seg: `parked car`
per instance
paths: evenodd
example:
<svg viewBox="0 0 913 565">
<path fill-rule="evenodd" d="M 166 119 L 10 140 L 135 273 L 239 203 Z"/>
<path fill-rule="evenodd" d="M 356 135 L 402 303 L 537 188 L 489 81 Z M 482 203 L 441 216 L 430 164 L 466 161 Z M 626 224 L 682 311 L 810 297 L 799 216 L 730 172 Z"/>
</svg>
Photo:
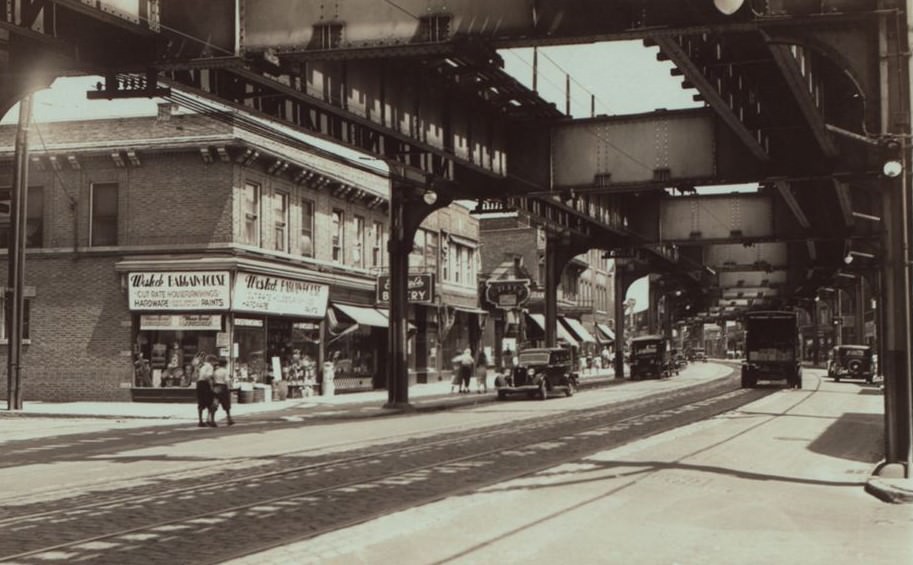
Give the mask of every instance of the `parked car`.
<svg viewBox="0 0 913 565">
<path fill-rule="evenodd" d="M 868 383 L 872 383 L 874 379 L 874 361 L 872 347 L 861 345 L 840 345 L 835 347 L 829 352 L 827 363 L 827 376 L 837 382 L 842 378 L 864 379 Z"/>
<path fill-rule="evenodd" d="M 521 350 L 518 355 L 518 363 L 507 374 L 496 377 L 495 381 L 498 397 L 502 401 L 511 393 L 525 393 L 529 398 L 537 397 L 544 400 L 557 391 L 562 391 L 568 396 L 572 396 L 578 388 L 578 374 L 575 369 L 572 350 L 555 347 L 553 348 L 532 348 Z"/>
</svg>

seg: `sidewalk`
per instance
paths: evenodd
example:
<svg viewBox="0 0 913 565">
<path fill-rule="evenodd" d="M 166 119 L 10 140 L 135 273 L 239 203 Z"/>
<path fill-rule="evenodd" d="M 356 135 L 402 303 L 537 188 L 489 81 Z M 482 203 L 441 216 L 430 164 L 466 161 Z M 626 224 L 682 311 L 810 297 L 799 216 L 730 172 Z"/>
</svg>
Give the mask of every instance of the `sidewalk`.
<svg viewBox="0 0 913 565">
<path fill-rule="evenodd" d="M 22 411 L 8 411 L 5 398 L 0 404 L 0 417 L 60 417 L 83 418 L 152 419 L 197 421 L 196 406 L 192 403 L 162 403 L 93 401 L 59 402 L 24 401 Z M 379 408 L 388 400 L 388 392 L 384 390 L 370 391 L 311 397 L 242 404 L 236 402 L 232 404 L 232 416 L 238 416 L 281 411 L 297 407 L 335 405 L 376 404 Z M 488 393 L 476 394 L 476 379 L 472 379 L 470 386 L 472 392 L 467 394 L 451 393 L 453 387 L 449 381 L 414 385 L 409 388 L 410 403 L 416 411 L 434 410 L 495 400 L 494 375 L 489 373 Z M 614 379 L 614 371 L 610 369 L 590 371 L 580 377 L 581 388 L 606 385 Z"/>
</svg>

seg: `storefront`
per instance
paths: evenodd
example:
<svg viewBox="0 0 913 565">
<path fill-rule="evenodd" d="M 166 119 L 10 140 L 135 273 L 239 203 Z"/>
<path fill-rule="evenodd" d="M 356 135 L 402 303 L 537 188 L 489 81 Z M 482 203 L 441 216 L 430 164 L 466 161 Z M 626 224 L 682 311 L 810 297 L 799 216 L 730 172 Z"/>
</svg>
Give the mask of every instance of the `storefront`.
<svg viewBox="0 0 913 565">
<path fill-rule="evenodd" d="M 129 307 L 134 317 L 134 388 L 192 388 L 195 360 L 210 353 L 227 362 L 235 383 L 270 384 L 274 381 L 285 380 L 296 386 L 308 376 L 318 379 L 317 369 L 323 360 L 320 338 L 327 310 L 329 287 L 318 283 L 238 270 L 234 271 L 174 271 L 126 273 Z M 149 397 L 141 392 L 133 397 Z"/>
<path fill-rule="evenodd" d="M 336 392 L 347 392 L 385 388 L 385 364 L 389 321 L 387 311 L 369 306 L 338 303 L 334 302 L 328 312 L 327 317 L 328 321 L 326 343 L 327 362 L 332 363 Z"/>
</svg>

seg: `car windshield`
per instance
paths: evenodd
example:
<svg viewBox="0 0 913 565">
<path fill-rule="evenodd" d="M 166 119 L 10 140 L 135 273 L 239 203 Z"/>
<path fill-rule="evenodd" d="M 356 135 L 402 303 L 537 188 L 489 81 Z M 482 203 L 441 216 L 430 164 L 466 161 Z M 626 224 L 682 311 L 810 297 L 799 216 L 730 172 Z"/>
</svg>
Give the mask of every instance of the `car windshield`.
<svg viewBox="0 0 913 565">
<path fill-rule="evenodd" d="M 548 364 L 549 360 L 549 351 L 532 351 L 530 352 L 521 352 L 519 356 L 519 363 L 522 365 L 537 365 Z"/>
<path fill-rule="evenodd" d="M 652 355 L 657 353 L 659 349 L 659 343 L 655 342 L 649 342 L 647 343 L 633 344 L 633 351 L 635 356 L 648 355 Z"/>
</svg>

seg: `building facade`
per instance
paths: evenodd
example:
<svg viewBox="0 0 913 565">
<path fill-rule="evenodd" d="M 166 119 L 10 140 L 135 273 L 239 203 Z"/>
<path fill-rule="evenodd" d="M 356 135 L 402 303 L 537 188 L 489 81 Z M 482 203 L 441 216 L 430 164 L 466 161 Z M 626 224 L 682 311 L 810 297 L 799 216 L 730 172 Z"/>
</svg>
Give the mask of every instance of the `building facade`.
<svg viewBox="0 0 913 565">
<path fill-rule="evenodd" d="M 26 322 L 22 358 L 22 384 L 26 400 L 127 400 L 152 389 L 189 388 L 194 358 L 208 352 L 225 359 L 236 382 L 300 384 L 308 376 L 319 385 L 331 373 L 336 392 L 386 387 L 387 317 L 378 284 L 386 273 L 389 185 L 386 173 L 351 158 L 316 148 L 304 138 L 236 114 L 220 116 L 178 115 L 165 105 L 157 117 L 52 123 L 33 127 L 29 177 L 26 268 Z M 428 273 L 434 280 L 429 306 L 413 305 L 415 330 L 409 344 L 414 379 L 441 372 L 443 344 L 469 342 L 469 329 L 453 325 L 429 341 L 423 332 L 460 308 L 476 312 L 477 221 L 458 205 L 434 213 L 423 225 L 422 260 L 410 258 L 417 273 Z M 0 127 L 0 198 L 9 201 L 15 127 Z M 9 216 L 0 210 L 0 240 L 8 246 Z M 6 394 L 5 374 L 0 389 Z"/>
<path fill-rule="evenodd" d="M 485 335 L 485 342 L 491 343 L 498 363 L 503 364 L 502 353 L 508 349 L 514 352 L 518 348 L 540 345 L 544 342 L 545 283 L 545 257 L 546 235 L 544 229 L 535 226 L 519 213 L 484 216 L 480 221 L 480 238 L 482 242 L 482 280 L 480 284 L 483 303 L 492 313 L 492 322 Z M 603 361 L 599 354 L 603 348 L 612 348 L 614 341 L 614 304 L 613 261 L 604 257 L 605 251 L 595 249 L 572 259 L 563 270 L 557 291 L 557 303 L 559 318 L 558 343 L 574 347 L 588 365 Z M 528 281 L 528 298 L 520 305 L 499 305 L 486 298 L 486 288 L 512 286 L 512 281 Z"/>
</svg>

